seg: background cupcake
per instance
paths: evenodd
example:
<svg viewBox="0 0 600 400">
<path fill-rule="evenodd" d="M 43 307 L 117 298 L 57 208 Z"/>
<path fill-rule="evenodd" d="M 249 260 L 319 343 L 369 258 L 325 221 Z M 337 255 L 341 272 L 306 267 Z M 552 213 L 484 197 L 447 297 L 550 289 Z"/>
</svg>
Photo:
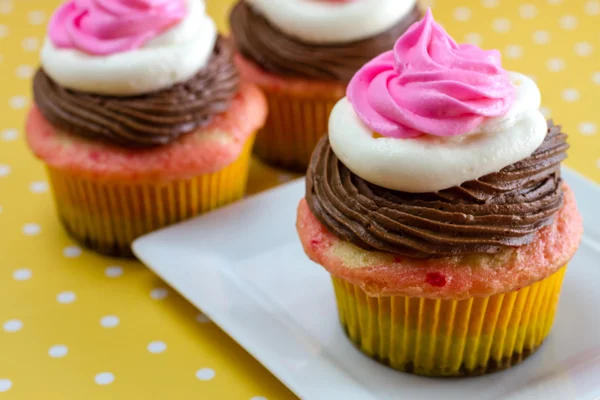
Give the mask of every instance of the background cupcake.
<svg viewBox="0 0 600 400">
<path fill-rule="evenodd" d="M 348 97 L 340 100 L 331 114 L 329 138 L 323 138 L 315 150 L 307 176 L 306 198 L 299 205 L 297 227 L 306 254 L 332 274 L 341 321 L 349 337 L 363 352 L 399 370 L 430 376 L 479 375 L 512 366 L 534 352 L 549 334 L 555 314 L 564 272 L 580 241 L 583 225 L 572 193 L 560 176 L 560 163 L 566 158 L 566 135 L 539 113 L 540 93 L 533 80 L 522 74 L 502 70 L 499 53 L 455 43 L 429 14 L 399 39 L 392 52 L 384 53 L 362 68 L 349 84 Z"/>
<path fill-rule="evenodd" d="M 233 60 L 233 46 L 218 35 L 212 20 L 205 13 L 204 4 L 201 0 L 132 3 L 120 0 L 99 2 L 68 1 L 56 11 L 49 25 L 47 41 L 42 52 L 42 66 L 35 76 L 33 86 L 35 102 L 27 122 L 27 139 L 32 150 L 47 166 L 60 218 L 68 232 L 78 241 L 99 252 L 114 255 L 131 255 L 129 244 L 140 235 L 241 198 L 244 194 L 249 159 L 255 131 L 261 127 L 266 117 L 266 104 L 260 91 L 252 85 L 241 84 Z"/>
<path fill-rule="evenodd" d="M 421 14 L 415 0 L 400 1 L 394 0 L 373 1 L 369 0 L 338 1 L 286 0 L 241 0 L 233 9 L 230 16 L 231 31 L 241 54 L 238 64 L 244 77 L 260 86 L 267 95 L 270 112 L 265 127 L 258 133 L 255 152 L 261 159 L 271 164 L 304 172 L 316 143 L 327 131 L 327 122 L 331 109 L 344 94 L 347 83 L 359 68 L 375 56 L 392 48 L 395 41 L 409 26 L 420 18 Z"/>
</svg>

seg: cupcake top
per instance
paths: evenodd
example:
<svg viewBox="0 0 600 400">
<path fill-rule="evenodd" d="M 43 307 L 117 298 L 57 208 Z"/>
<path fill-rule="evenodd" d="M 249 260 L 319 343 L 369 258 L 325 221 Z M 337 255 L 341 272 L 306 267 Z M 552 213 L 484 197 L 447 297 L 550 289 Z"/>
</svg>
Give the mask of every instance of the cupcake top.
<svg viewBox="0 0 600 400">
<path fill-rule="evenodd" d="M 381 52 L 391 49 L 395 41 L 411 24 L 419 19 L 421 14 L 415 0 L 241 0 L 233 9 L 230 20 L 233 35 L 242 54 L 255 62 L 267 71 L 284 76 L 324 80 L 349 81 L 357 70 L 366 62 Z"/>
<path fill-rule="evenodd" d="M 41 55 L 42 67 L 34 79 L 34 95 L 36 103 L 43 115 L 58 128 L 77 135 L 109 142 L 123 147 L 148 147 L 167 144 L 186 134 L 210 123 L 213 117 L 225 110 L 238 89 L 239 77 L 233 63 L 233 48 L 226 40 L 219 38 L 213 21 L 206 15 L 204 1 L 197 0 L 69 0 L 59 7 L 51 19 L 45 44 Z"/>
<path fill-rule="evenodd" d="M 541 96 L 536 84 L 525 75 L 503 70 L 498 51 L 485 51 L 468 44 L 457 44 L 434 20 L 430 9 L 423 20 L 413 25 L 396 43 L 393 50 L 382 54 L 365 65 L 350 81 L 346 97 L 337 104 L 330 117 L 329 136 L 321 141 L 314 153 L 307 177 L 307 202 L 314 215 L 335 235 L 367 250 L 378 250 L 411 257 L 426 258 L 479 253 L 497 253 L 507 247 L 521 246 L 531 242 L 540 228 L 551 224 L 563 203 L 560 164 L 566 157 L 566 136 L 557 125 L 546 121 L 539 110 Z"/>
</svg>

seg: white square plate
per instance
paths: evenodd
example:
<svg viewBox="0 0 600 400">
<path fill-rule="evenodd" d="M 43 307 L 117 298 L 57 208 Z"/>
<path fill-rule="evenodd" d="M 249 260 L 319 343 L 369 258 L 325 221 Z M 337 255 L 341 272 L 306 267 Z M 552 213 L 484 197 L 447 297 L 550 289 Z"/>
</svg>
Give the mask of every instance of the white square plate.
<svg viewBox="0 0 600 400">
<path fill-rule="evenodd" d="M 600 190 L 596 185 L 566 169 L 564 176 L 575 191 L 585 223 L 585 238 L 568 271 L 553 332 L 541 349 L 523 364 L 506 371 L 478 378 L 450 379 L 424 378 L 396 372 L 364 356 L 348 342 L 339 324 L 330 278 L 324 269 L 308 260 L 303 252 L 295 231 L 296 206 L 304 194 L 304 179 L 296 181 L 195 219 L 148 235 L 136 241 L 133 247 L 135 254 L 161 277 L 207 315 L 301 398 L 306 400 L 337 399 L 483 399 L 600 399 L 600 216 L 596 211 L 600 202 Z"/>
</svg>

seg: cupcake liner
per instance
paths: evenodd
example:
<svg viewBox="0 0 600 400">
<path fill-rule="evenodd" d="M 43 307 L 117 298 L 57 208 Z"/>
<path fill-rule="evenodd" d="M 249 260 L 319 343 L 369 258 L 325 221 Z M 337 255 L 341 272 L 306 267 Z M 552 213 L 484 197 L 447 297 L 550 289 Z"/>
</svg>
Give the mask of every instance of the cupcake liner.
<svg viewBox="0 0 600 400">
<path fill-rule="evenodd" d="M 133 256 L 130 246 L 136 238 L 150 232 L 235 201 L 242 198 L 245 192 L 253 140 L 249 139 L 238 159 L 228 166 L 215 173 L 200 175 L 190 179 L 173 180 L 166 182 L 108 182 L 72 175 L 68 171 L 47 167 L 59 216 L 66 230 L 76 241 L 93 250 L 106 255 L 124 257 Z"/>
<path fill-rule="evenodd" d="M 267 164 L 301 172 L 305 171 L 309 163 L 312 152 L 321 137 L 328 132 L 328 122 L 331 111 L 340 98 L 312 97 L 301 97 L 292 93 L 271 92 L 265 89 L 269 108 L 269 114 L 265 126 L 258 132 L 254 152 Z"/>
<path fill-rule="evenodd" d="M 342 326 L 353 343 L 365 354 L 397 370 L 427 376 L 452 376 L 481 375 L 508 368 L 520 362 L 535 351 L 549 334 L 554 320 L 566 266 L 549 277 L 517 291 L 486 297 L 453 300 L 398 296 L 378 297 L 368 296 L 362 289 L 339 278 L 332 277 Z"/>
</svg>

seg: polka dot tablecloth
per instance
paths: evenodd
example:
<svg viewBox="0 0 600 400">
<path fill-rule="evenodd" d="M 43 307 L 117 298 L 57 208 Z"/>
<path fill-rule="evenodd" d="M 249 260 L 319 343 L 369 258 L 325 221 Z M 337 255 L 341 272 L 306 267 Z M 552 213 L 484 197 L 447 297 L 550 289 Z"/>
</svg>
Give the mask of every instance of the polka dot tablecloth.
<svg viewBox="0 0 600 400">
<path fill-rule="evenodd" d="M 0 365 L 0 392 L 3 398 L 119 399 L 144 398 L 273 400 L 295 398 L 282 384 L 208 319 L 139 263 L 101 257 L 79 248 L 67 237 L 57 221 L 44 171 L 28 150 L 23 139 L 24 118 L 31 101 L 30 80 L 38 64 L 38 55 L 49 16 L 58 0 L 0 0 Z M 567 164 L 592 179 L 600 180 L 600 0 L 488 0 L 428 1 L 437 17 L 457 40 L 502 50 L 505 67 L 529 74 L 536 80 L 543 94 L 543 112 L 565 126 L 572 146 Z M 294 177 L 254 163 L 249 190 L 256 193 Z M 209 11 L 223 28 L 230 0 L 208 0 Z"/>
</svg>

